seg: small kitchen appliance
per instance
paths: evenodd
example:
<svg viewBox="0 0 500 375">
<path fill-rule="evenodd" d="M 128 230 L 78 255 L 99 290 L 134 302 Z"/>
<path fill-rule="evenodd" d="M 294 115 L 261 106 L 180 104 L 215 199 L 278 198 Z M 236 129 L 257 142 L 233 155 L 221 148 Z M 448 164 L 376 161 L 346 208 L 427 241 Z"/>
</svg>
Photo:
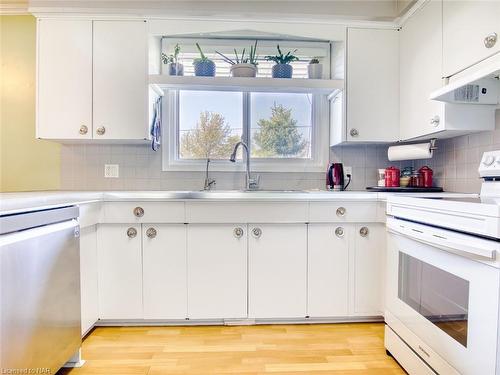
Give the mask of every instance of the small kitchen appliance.
<svg viewBox="0 0 500 375">
<path fill-rule="evenodd" d="M 348 176 L 348 181 L 345 185 L 344 171 L 342 163 L 332 163 L 328 169 L 326 178 L 327 182 L 327 189 L 331 190 L 340 191 L 344 191 L 348 186 L 350 182 L 350 176 Z"/>
<path fill-rule="evenodd" d="M 396 167 L 392 166 L 385 169 L 385 187 L 399 187 L 400 185 L 400 170 Z"/>
<path fill-rule="evenodd" d="M 480 195 L 475 194 L 427 197 L 389 196 L 387 202 L 387 232 L 385 320 L 386 324 L 385 337 L 385 347 L 410 374 L 483 374 L 500 375 L 500 333 L 500 211 L 500 150 L 483 153 L 478 175 L 483 178 Z"/>
</svg>

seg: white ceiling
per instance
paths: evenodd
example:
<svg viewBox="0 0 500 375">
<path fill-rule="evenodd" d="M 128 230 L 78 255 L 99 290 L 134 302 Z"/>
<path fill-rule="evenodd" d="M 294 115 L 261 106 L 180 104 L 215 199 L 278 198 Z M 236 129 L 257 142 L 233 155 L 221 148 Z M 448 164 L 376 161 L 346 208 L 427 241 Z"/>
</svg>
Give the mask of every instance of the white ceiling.
<svg viewBox="0 0 500 375">
<path fill-rule="evenodd" d="M 29 6 L 33 11 L 40 12 L 77 11 L 77 12 L 131 14 L 145 16 L 195 16 L 226 17 L 230 16 L 239 17 L 275 17 L 291 19 L 297 18 L 304 19 L 345 19 L 379 21 L 392 21 L 408 9 L 416 0 L 217 0 L 146 0 L 140 1 L 122 0 L 0 0 L 3 10 L 8 3 L 12 6 Z"/>
</svg>

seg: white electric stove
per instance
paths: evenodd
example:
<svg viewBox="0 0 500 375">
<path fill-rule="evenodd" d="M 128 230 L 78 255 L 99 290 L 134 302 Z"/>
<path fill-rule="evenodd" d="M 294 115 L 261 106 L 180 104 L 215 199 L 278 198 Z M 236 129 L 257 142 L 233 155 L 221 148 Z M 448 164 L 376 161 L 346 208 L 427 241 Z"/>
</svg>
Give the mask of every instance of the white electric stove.
<svg viewBox="0 0 500 375">
<path fill-rule="evenodd" d="M 475 235 L 496 239 L 500 239 L 500 151 L 492 151 L 484 153 L 478 172 L 483 181 L 480 196 L 472 194 L 468 196 L 435 198 L 400 196 L 392 196 L 388 198 L 387 215 L 398 218 L 458 231 Z"/>
<path fill-rule="evenodd" d="M 455 198 L 435 198 L 396 196 L 388 198 L 387 215 L 388 246 L 387 250 L 386 309 L 385 313 L 386 329 L 385 341 L 387 349 L 410 374 L 500 374 L 500 346 L 499 342 L 500 298 L 500 150 L 484 153 L 479 169 L 479 174 L 483 181 L 480 195 Z"/>
</svg>

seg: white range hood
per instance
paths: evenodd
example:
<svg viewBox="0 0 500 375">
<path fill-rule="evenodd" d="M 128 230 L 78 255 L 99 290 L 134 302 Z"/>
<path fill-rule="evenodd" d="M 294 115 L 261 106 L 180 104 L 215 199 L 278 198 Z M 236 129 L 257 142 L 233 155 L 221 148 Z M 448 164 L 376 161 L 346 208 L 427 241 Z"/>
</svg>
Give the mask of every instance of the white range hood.
<svg viewBox="0 0 500 375">
<path fill-rule="evenodd" d="M 497 106 L 500 102 L 500 54 L 497 54 L 466 70 L 456 78 L 452 77 L 450 83 L 435 91 L 430 95 L 430 99 L 450 103 L 458 104 L 481 105 L 492 105 Z"/>
</svg>

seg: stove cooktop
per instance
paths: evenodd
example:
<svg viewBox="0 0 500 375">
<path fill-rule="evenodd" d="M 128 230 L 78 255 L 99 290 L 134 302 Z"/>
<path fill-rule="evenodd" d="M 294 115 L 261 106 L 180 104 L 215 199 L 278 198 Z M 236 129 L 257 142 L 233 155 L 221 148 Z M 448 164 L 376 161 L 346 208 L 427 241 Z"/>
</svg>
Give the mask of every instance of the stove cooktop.
<svg viewBox="0 0 500 375">
<path fill-rule="evenodd" d="M 441 201 L 466 203 L 481 204 L 495 205 L 500 206 L 500 197 L 479 197 L 463 198 L 441 197 L 420 197 L 423 199 L 429 199 Z"/>
</svg>

